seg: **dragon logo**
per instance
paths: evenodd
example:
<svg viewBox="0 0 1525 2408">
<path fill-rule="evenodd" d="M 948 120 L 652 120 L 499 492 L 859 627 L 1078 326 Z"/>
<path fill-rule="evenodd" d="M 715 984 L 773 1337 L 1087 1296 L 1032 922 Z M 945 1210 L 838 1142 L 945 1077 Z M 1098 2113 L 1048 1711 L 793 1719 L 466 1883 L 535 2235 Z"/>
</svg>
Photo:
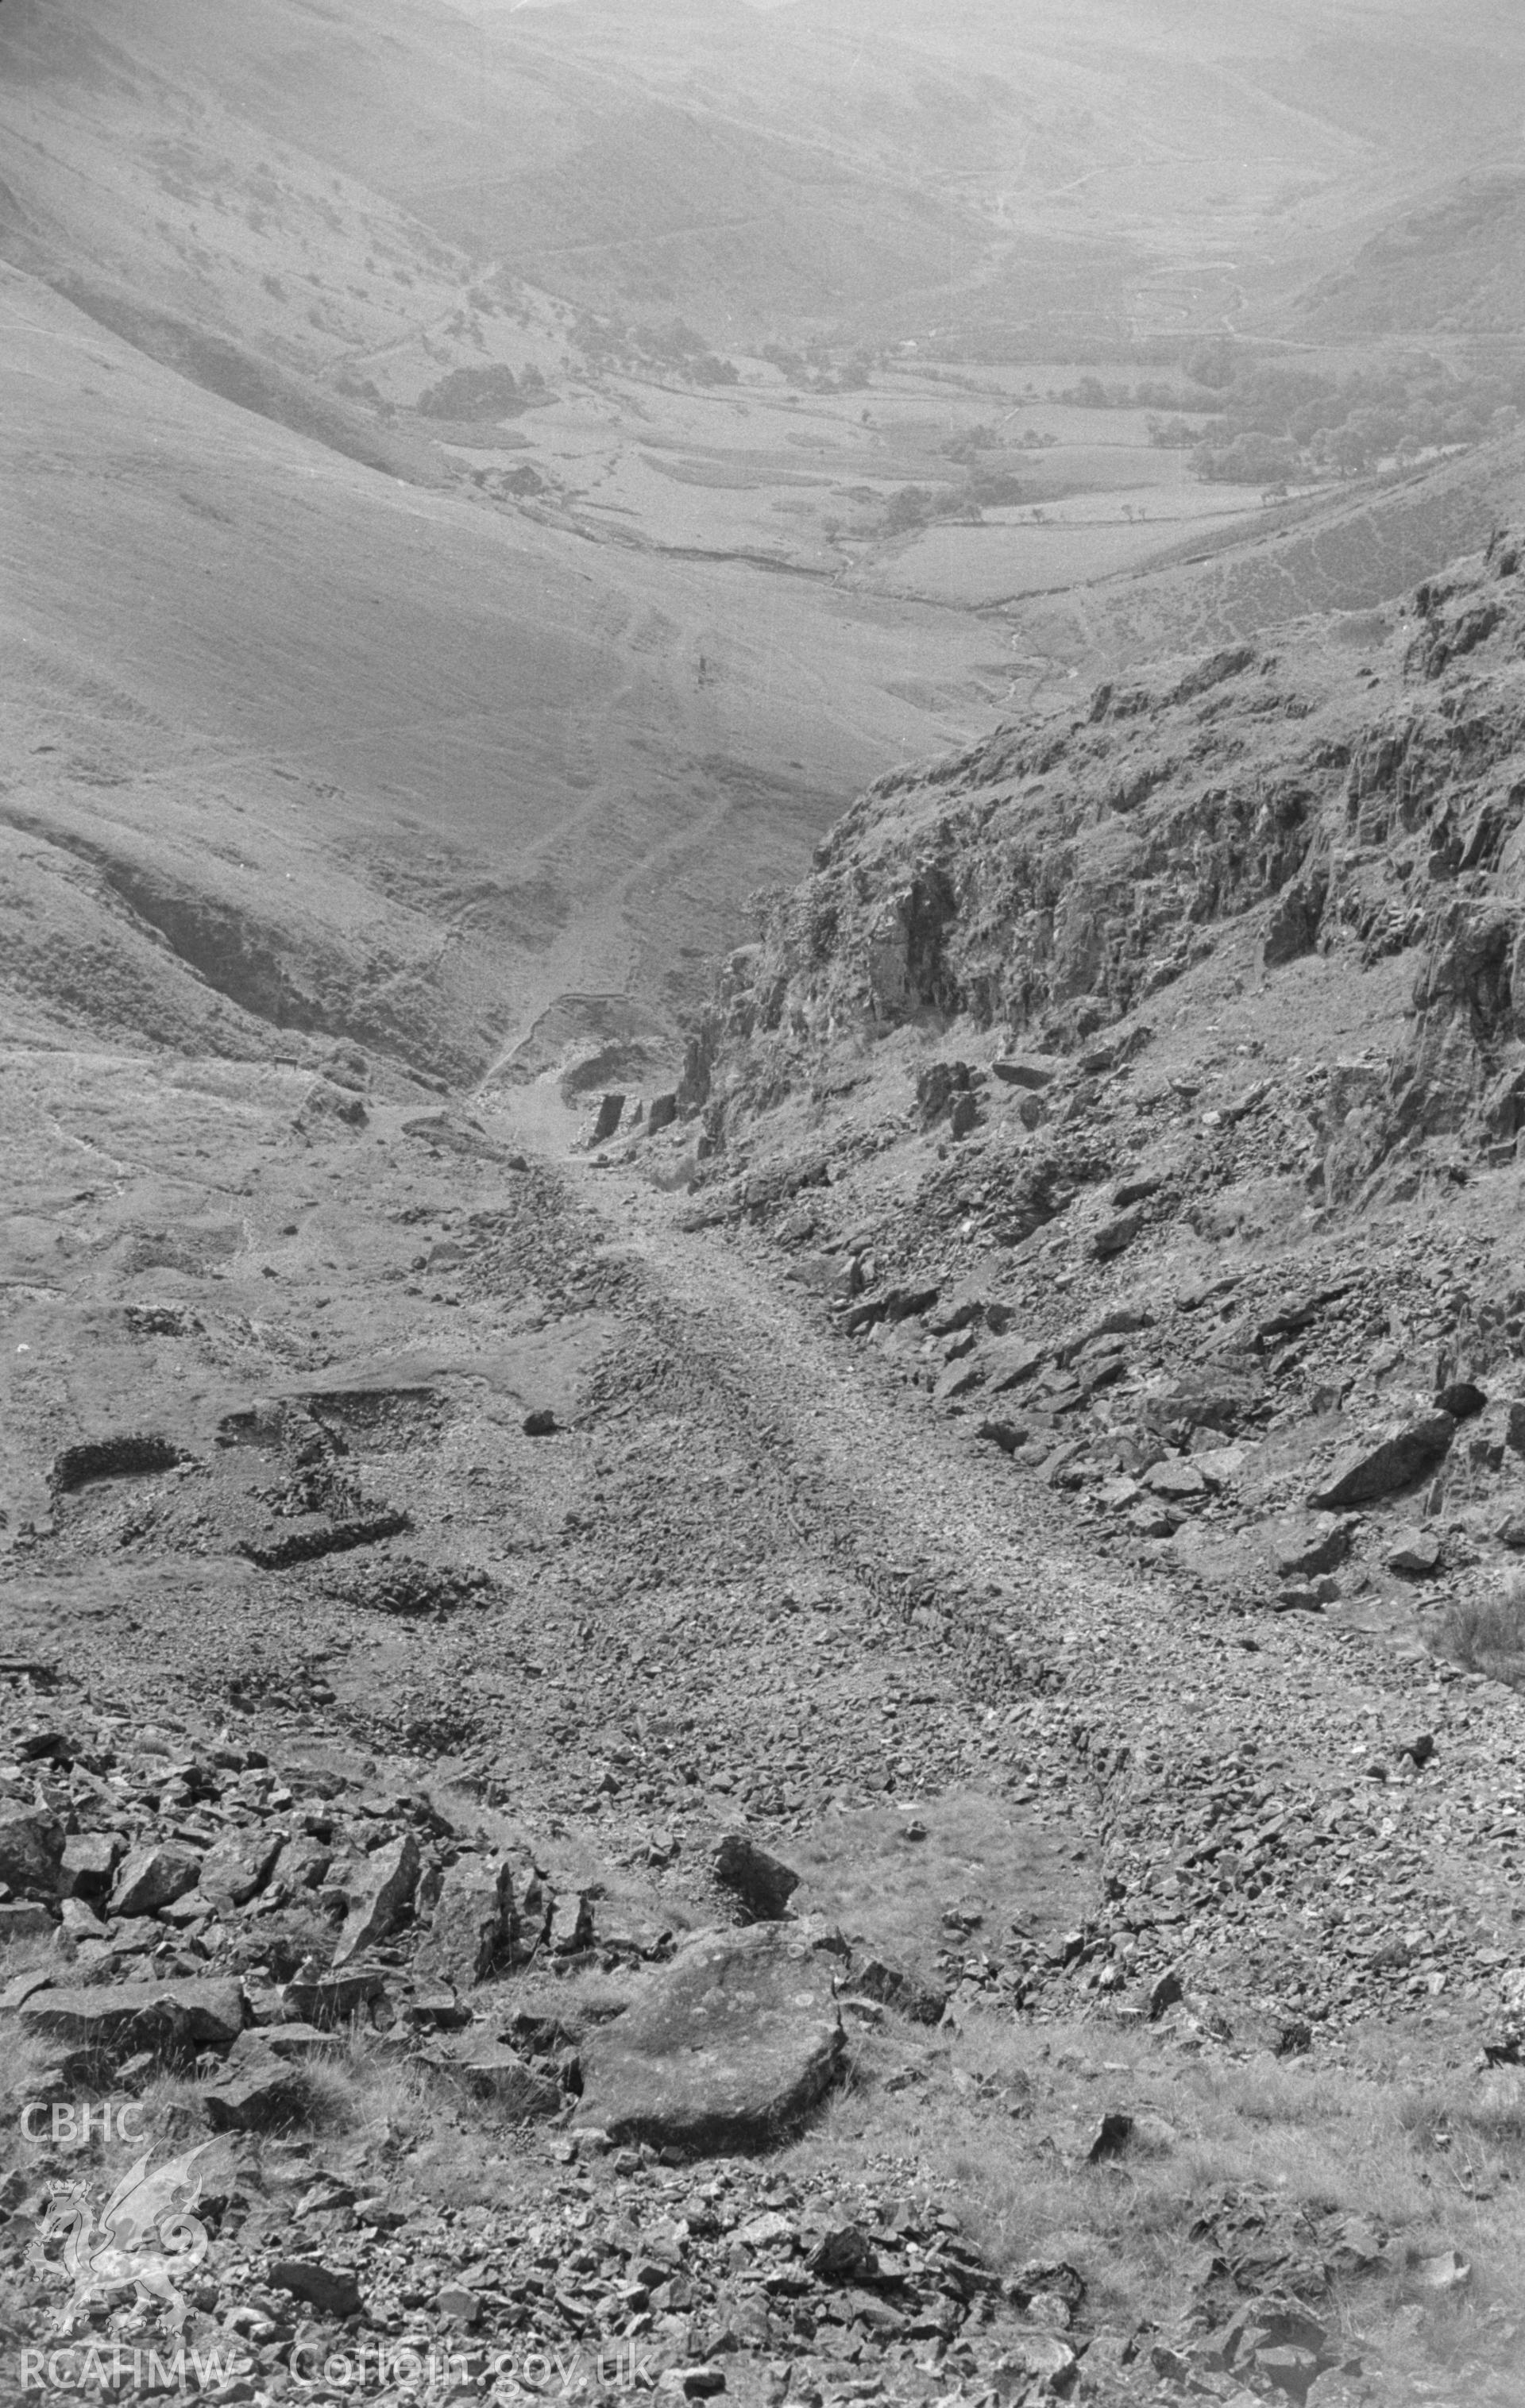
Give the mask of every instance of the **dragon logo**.
<svg viewBox="0 0 1525 2408">
<path fill-rule="evenodd" d="M 156 2300 L 170 2309 L 170 2326 L 178 2332 L 184 2325 L 189 2306 L 178 2286 L 209 2256 L 208 2230 L 193 2213 L 202 2194 L 196 2161 L 208 2144 L 203 2144 L 151 2172 L 148 2153 L 136 2161 L 99 2210 L 83 2183 L 55 2191 L 28 2258 L 31 2264 L 54 2273 L 61 2268 L 71 2285 L 71 2307 L 77 2311 L 96 2302 L 112 2303 L 132 2293 L 143 2306 Z M 49 2243 L 63 2238 L 58 2257 L 49 2255 Z"/>
</svg>

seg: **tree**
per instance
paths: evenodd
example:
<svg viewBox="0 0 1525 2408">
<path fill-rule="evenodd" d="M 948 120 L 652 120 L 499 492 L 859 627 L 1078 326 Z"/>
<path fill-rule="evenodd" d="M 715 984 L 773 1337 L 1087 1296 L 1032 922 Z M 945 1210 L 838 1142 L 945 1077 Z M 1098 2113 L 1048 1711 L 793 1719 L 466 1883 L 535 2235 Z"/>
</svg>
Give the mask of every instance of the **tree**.
<svg viewBox="0 0 1525 2408">
<path fill-rule="evenodd" d="M 511 371 L 506 366 L 496 365 L 485 367 L 457 369 L 423 393 L 416 405 L 420 414 L 445 419 L 465 420 L 494 418 L 517 410 L 521 406 L 519 386 Z"/>
<path fill-rule="evenodd" d="M 895 535 L 909 532 L 924 524 L 932 512 L 934 497 L 926 488 L 907 484 L 890 497 L 885 509 L 884 525 L 886 534 Z"/>
<path fill-rule="evenodd" d="M 1254 432 L 1238 435 L 1225 449 L 1203 446 L 1193 462 L 1199 476 L 1206 480 L 1264 486 L 1287 480 L 1295 474 L 1300 461 L 1297 447 L 1288 440 Z"/>
<path fill-rule="evenodd" d="M 1214 391 L 1224 391 L 1234 382 L 1237 363 L 1235 347 L 1230 337 L 1219 337 L 1200 346 L 1188 354 L 1184 364 L 1187 375 L 1196 383 Z"/>
</svg>

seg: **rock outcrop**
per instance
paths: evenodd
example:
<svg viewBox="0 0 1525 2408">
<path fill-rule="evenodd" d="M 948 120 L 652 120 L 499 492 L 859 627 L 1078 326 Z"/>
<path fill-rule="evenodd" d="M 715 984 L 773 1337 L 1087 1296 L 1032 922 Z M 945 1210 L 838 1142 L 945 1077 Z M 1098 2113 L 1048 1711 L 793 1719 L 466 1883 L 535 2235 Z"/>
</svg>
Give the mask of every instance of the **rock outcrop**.
<svg viewBox="0 0 1525 2408">
<path fill-rule="evenodd" d="M 956 1023 L 1000 1033 L 1007 1048 L 1063 1057 L 1128 1021 L 1241 928 L 1253 933 L 1255 962 L 1273 976 L 1311 955 L 1407 980 L 1407 1030 L 1380 1058 L 1350 1065 L 1325 1097 L 1325 1190 L 1346 1201 L 1395 1150 L 1460 1136 L 1474 1150 L 1511 1143 L 1525 1119 L 1525 599 L 1517 544 L 1501 536 L 1485 554 L 1420 587 L 1378 670 L 1296 630 L 1261 651 L 1241 645 L 1191 666 L 1100 687 L 1086 709 L 1008 728 L 932 767 L 894 772 L 868 790 L 817 851 L 815 872 L 775 910 L 760 945 L 735 958 L 702 1044 L 711 1098 L 774 1099 L 842 1041 L 914 1023 L 934 1032 Z"/>
</svg>

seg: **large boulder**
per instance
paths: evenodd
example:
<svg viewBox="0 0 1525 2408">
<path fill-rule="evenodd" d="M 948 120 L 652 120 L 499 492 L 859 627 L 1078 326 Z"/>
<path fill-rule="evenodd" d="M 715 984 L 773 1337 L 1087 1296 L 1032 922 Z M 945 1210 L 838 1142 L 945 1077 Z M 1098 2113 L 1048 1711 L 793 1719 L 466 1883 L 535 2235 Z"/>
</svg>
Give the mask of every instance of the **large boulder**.
<svg viewBox="0 0 1525 2408">
<path fill-rule="evenodd" d="M 790 1897 L 799 1885 L 800 1875 L 743 1831 L 730 1831 L 722 1838 L 715 1852 L 714 1871 L 717 1883 L 736 1896 L 750 1919 L 759 1922 L 779 1921 L 785 1914 Z"/>
<path fill-rule="evenodd" d="M 1124 1252 L 1134 1240 L 1144 1226 L 1144 1215 L 1142 1208 L 1136 1207 L 1113 1216 L 1094 1232 L 1091 1241 L 1091 1252 L 1098 1261 L 1108 1260 Z"/>
<path fill-rule="evenodd" d="M 381 1970 L 371 1965 L 349 1965 L 326 1971 L 311 1958 L 302 1964 L 281 1993 L 282 2019 L 327 2033 L 364 2017 L 376 2000 L 385 1996 L 385 1981 Z"/>
<path fill-rule="evenodd" d="M 307 2103 L 307 2088 L 299 2065 L 270 2049 L 242 2057 L 204 2087 L 198 2100 L 209 2126 L 216 2132 L 272 2130 L 297 2122 Z"/>
<path fill-rule="evenodd" d="M 839 2071 L 845 2046 L 827 1959 L 788 1928 L 761 1924 L 749 1929 L 696 1934 L 625 2014 L 595 2035 L 583 2053 L 583 2093 L 577 2121 L 617 2139 L 710 2149 L 762 2145 L 789 2127 L 820 2097 Z"/>
<path fill-rule="evenodd" d="M 994 1075 L 1003 1082 L 1029 1091 L 1042 1091 L 1053 1082 L 1060 1065 L 1056 1062 L 1027 1057 L 1013 1056 L 995 1060 L 991 1066 Z"/>
<path fill-rule="evenodd" d="M 63 1849 L 60 1871 L 61 1887 L 66 1897 L 93 1899 L 101 1898 L 110 1886 L 117 1862 L 126 1847 L 126 1842 L 114 1832 L 83 1832 L 68 1836 Z"/>
<path fill-rule="evenodd" d="M 420 1871 L 420 1854 L 415 1837 L 410 1830 L 375 1851 L 367 1863 L 364 1879 L 351 1905 L 332 1960 L 337 1967 L 349 1961 L 390 1933 L 412 1900 Z"/>
<path fill-rule="evenodd" d="M 244 2026 L 244 2003 L 239 1985 L 234 1980 L 210 1978 L 129 1982 L 112 1986 L 42 1989 L 22 2003 L 19 2021 L 22 2035 L 102 2057 L 122 2059 L 144 2051 L 191 2053 L 205 2047 L 226 2048 L 235 2041 Z"/>
<path fill-rule="evenodd" d="M 419 1970 L 462 1989 L 488 1979 L 509 1954 L 514 1933 L 511 1868 L 506 1861 L 496 1866 L 479 1856 L 463 1856 L 447 1871 L 432 1915 L 428 1936 L 416 1960 Z"/>
<path fill-rule="evenodd" d="M 1265 1554 L 1273 1571 L 1284 1578 L 1297 1576 L 1312 1577 L 1333 1572 L 1349 1554 L 1356 1528 L 1350 1521 L 1330 1514 L 1290 1513 L 1267 1526 L 1264 1537 Z"/>
<path fill-rule="evenodd" d="M 19 1899 L 51 1899 L 59 1894 L 65 1834 L 62 1823 L 47 1810 L 36 1806 L 19 1806 L 0 1812 L 0 1879 Z"/>
<path fill-rule="evenodd" d="M 992 1393 L 1002 1393 L 1033 1379 L 1052 1350 L 1041 1342 L 1015 1337 L 1011 1337 L 984 1350 L 981 1359 L 986 1374 L 987 1384 Z"/>
<path fill-rule="evenodd" d="M 110 1895 L 110 1913 L 120 1916 L 141 1916 L 154 1914 L 197 1887 L 202 1859 L 183 1846 L 148 1842 L 133 1850 L 122 1862 Z"/>
<path fill-rule="evenodd" d="M 264 1885 L 286 1839 L 284 1831 L 254 1826 L 229 1830 L 214 1843 L 201 1862 L 199 1877 L 200 1894 L 223 1913 L 243 1907 Z"/>
<path fill-rule="evenodd" d="M 1451 1414 L 1438 1410 L 1395 1427 L 1374 1444 L 1362 1446 L 1345 1457 L 1308 1501 L 1315 1509 L 1338 1510 L 1370 1502 L 1402 1491 L 1434 1469 L 1447 1455 L 1457 1426 Z"/>
</svg>

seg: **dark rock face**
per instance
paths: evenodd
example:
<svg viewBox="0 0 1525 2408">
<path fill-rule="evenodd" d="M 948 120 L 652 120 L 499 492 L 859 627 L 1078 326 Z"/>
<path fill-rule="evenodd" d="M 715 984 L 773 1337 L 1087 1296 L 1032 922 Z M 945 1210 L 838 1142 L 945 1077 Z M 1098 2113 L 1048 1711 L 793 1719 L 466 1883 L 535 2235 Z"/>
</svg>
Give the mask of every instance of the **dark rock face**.
<svg viewBox="0 0 1525 2408">
<path fill-rule="evenodd" d="M 643 1999 L 591 2042 L 583 2056 L 583 2095 L 578 2121 L 617 2139 L 716 2149 L 762 2145 L 787 2128 L 819 2099 L 839 2071 L 845 2045 L 826 1959 L 785 1931 L 765 1926 L 744 1932 L 698 1934 L 653 1981 Z"/>
<path fill-rule="evenodd" d="M 938 1061 L 928 1065 L 917 1074 L 915 1090 L 916 1109 L 922 1127 L 930 1128 L 948 1111 L 955 1098 L 969 1092 L 971 1077 L 968 1064 L 962 1061 Z"/>
<path fill-rule="evenodd" d="M 1328 873 L 1322 868 L 1310 870 L 1288 885 L 1278 897 L 1270 917 L 1261 955 L 1267 968 L 1276 968 L 1314 950 L 1328 896 Z"/>
<path fill-rule="evenodd" d="M 285 2291 L 314 2308 L 322 2315 L 340 2319 L 358 2312 L 363 2304 L 356 2277 L 352 2270 L 331 2269 L 312 2260 L 281 2259 L 270 2268 L 268 2280 L 272 2287 Z"/>
<path fill-rule="evenodd" d="M 799 1885 L 800 1875 L 742 1831 L 725 1835 L 717 1848 L 714 1867 L 716 1881 L 736 1895 L 749 1917 L 758 1922 L 776 1921 L 785 1914 L 789 1899 Z"/>
<path fill-rule="evenodd" d="M 1324 1201 L 1347 1205 L 1393 1157 L 1455 1132 L 1468 1153 L 1512 1146 L 1525 1125 L 1525 1024 L 1518 1002 L 1525 948 L 1518 931 L 1525 794 L 1515 670 L 1525 638 L 1517 544 L 1501 542 L 1420 588 L 1413 608 L 1419 631 L 1404 662 L 1368 682 L 1331 647 L 1283 679 L 1280 659 L 1233 649 L 1231 673 L 1156 676 L 1100 689 L 1088 714 L 1037 714 L 928 767 L 890 773 L 862 796 L 817 852 L 815 873 L 784 902 L 721 994 L 705 1037 L 711 1085 L 727 1114 L 749 1091 L 776 1096 L 849 1026 L 965 1019 L 973 1032 L 1004 1026 L 1011 1046 L 991 1064 L 997 1081 L 1038 1088 L 1030 1064 L 1074 1053 L 1207 959 L 1228 923 L 1255 920 L 1259 954 L 1274 979 L 1316 952 L 1371 968 L 1401 955 L 1413 962 L 1413 1015 L 1396 1052 L 1354 1065 L 1326 1096 Z M 727 1037 L 749 1045 L 741 1079 Z"/>
<path fill-rule="evenodd" d="M 1039 1093 L 1053 1083 L 1058 1067 L 1057 1063 L 1017 1057 L 997 1059 L 992 1066 L 995 1076 L 1003 1082 L 1030 1092 Z"/>
<path fill-rule="evenodd" d="M 1404 1489 L 1434 1469 L 1446 1457 L 1455 1434 L 1456 1423 L 1448 1413 L 1437 1412 L 1396 1428 L 1375 1445 L 1359 1449 L 1345 1458 L 1308 1501 L 1315 1509 L 1336 1510 L 1371 1502 Z"/>
<path fill-rule="evenodd" d="M 108 1439 L 82 1442 L 61 1452 L 52 1466 L 51 1484 L 56 1494 L 67 1495 L 92 1482 L 111 1478 L 148 1476 L 171 1469 L 185 1459 L 183 1450 L 162 1435 L 128 1434 Z"/>
<path fill-rule="evenodd" d="M 626 1099 L 622 1093 L 610 1093 L 603 1096 L 598 1109 L 590 1143 L 595 1146 L 604 1143 L 617 1133 L 623 1116 Z"/>
</svg>

